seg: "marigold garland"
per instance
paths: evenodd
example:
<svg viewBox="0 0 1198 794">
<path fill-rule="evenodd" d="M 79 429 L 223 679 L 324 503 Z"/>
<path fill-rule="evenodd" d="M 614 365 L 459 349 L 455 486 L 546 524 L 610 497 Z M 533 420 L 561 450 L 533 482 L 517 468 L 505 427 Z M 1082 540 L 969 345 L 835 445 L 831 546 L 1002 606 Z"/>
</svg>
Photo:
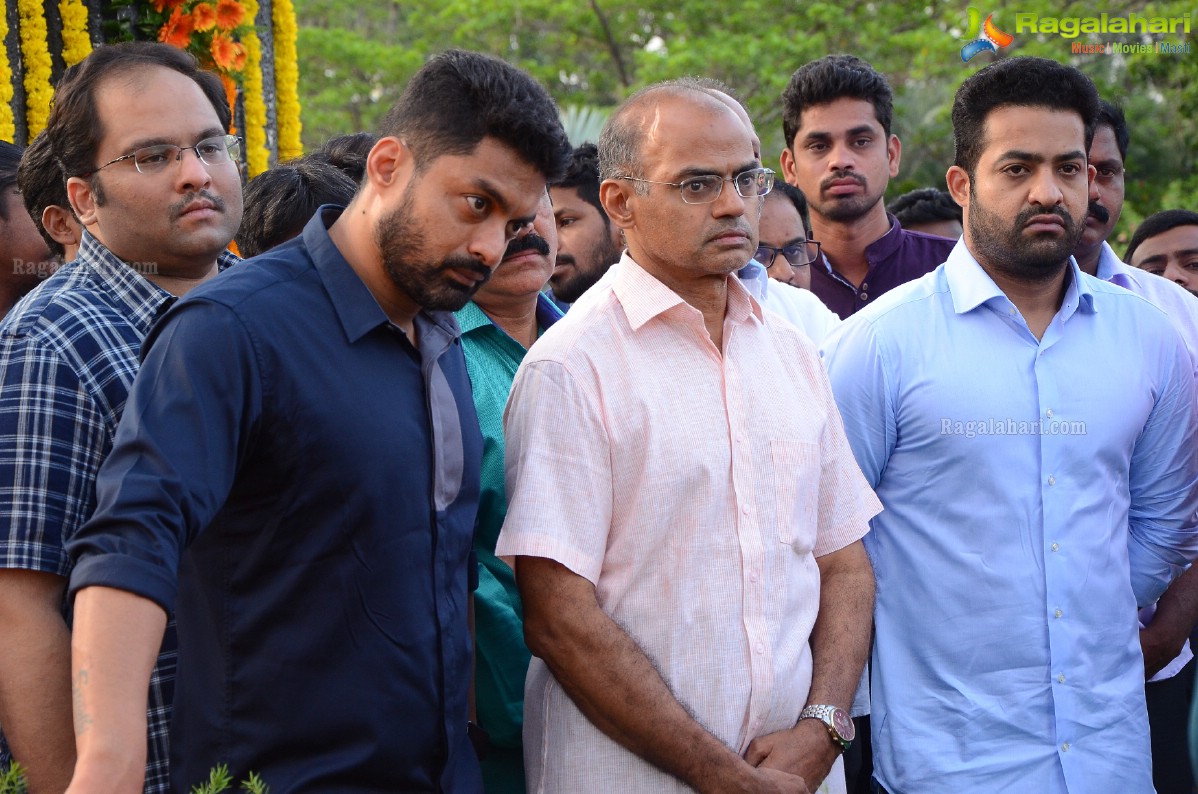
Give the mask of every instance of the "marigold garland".
<svg viewBox="0 0 1198 794">
<path fill-rule="evenodd" d="M 274 0 L 272 4 L 272 17 L 274 36 L 276 107 L 276 115 L 278 127 L 278 160 L 284 161 L 302 156 L 300 105 L 298 95 L 298 71 L 296 45 L 297 37 L 296 18 L 291 0 Z"/>
<path fill-rule="evenodd" d="M 27 133 L 30 140 L 44 129 L 50 109 L 53 92 L 51 82 L 52 64 L 47 42 L 47 25 L 41 0 L 17 0 L 18 13 L 20 21 L 19 38 L 25 72 L 24 80 L 25 92 Z"/>
<path fill-rule="evenodd" d="M 65 65 L 69 67 L 80 62 L 91 53 L 92 47 L 88 27 L 88 10 L 82 0 L 60 0 L 58 6 L 62 24 L 61 37 L 63 44 L 62 55 Z"/>
<path fill-rule="evenodd" d="M 270 153 L 266 141 L 266 108 L 264 100 L 261 70 L 261 44 L 255 30 L 251 27 L 242 37 L 241 42 L 246 52 L 245 67 L 242 74 L 245 117 L 246 160 L 248 173 L 251 178 L 268 169 Z M 256 19 L 258 11 L 258 0 L 244 0 L 243 4 L 249 20 Z"/>
<path fill-rule="evenodd" d="M 3 44 L 8 35 L 7 14 L 0 14 L 0 140 L 15 142 L 15 121 L 12 109 L 13 94 L 11 65 L 7 57 L 7 49 Z"/>
</svg>

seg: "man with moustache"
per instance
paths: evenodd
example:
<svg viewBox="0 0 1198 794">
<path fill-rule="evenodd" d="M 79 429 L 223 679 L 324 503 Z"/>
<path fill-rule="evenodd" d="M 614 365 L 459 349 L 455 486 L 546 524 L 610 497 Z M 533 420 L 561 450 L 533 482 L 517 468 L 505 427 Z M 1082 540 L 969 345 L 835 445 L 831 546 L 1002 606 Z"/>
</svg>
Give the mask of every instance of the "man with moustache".
<svg viewBox="0 0 1198 794">
<path fill-rule="evenodd" d="M 1194 680 L 1193 654 L 1187 640 L 1198 616 L 1198 569 L 1192 568 L 1171 584 L 1158 603 L 1140 610 L 1140 620 L 1147 625 L 1140 632 L 1141 646 L 1145 657 L 1146 693 L 1152 743 L 1153 783 L 1158 794 L 1190 794 L 1194 782 L 1185 740 Z M 1127 122 L 1121 108 L 1102 100 L 1088 159 L 1096 171 L 1085 229 L 1073 254 L 1081 271 L 1139 294 L 1166 313 L 1180 334 L 1198 376 L 1198 301 L 1176 284 L 1128 266 L 1120 260 L 1106 241 L 1120 218 L 1124 197 L 1125 161 L 1130 139 Z"/>
<path fill-rule="evenodd" d="M 558 239 L 556 268 L 550 280 L 554 299 L 571 305 L 588 289 L 600 280 L 610 267 L 619 261 L 623 248 L 620 229 L 612 225 L 599 199 L 599 173 L 596 146 L 586 142 L 574 150 L 566 174 L 550 187 Z"/>
<path fill-rule="evenodd" d="M 954 200 L 964 209 L 965 231 L 945 265 L 917 281 L 896 289 L 834 331 L 824 347 L 829 374 L 857 460 L 885 506 L 865 540 L 878 577 L 871 693 L 875 778 L 882 791 L 895 793 L 1152 791 L 1152 779 L 1141 653 L 1133 611 L 1156 600 L 1198 547 L 1198 471 L 1194 376 L 1185 348 L 1165 314 L 1135 294 L 1082 273 L 1070 257 L 1082 234 L 1094 170 L 1086 163 L 1099 103 L 1093 84 L 1080 71 L 1045 59 L 1022 57 L 996 61 L 962 83 L 953 106 L 955 161 L 946 178 Z"/>
<path fill-rule="evenodd" d="M 482 782 L 467 727 L 472 645 L 467 616 L 477 570 L 471 547 L 477 510 L 482 444 L 454 316 L 500 261 L 511 239 L 532 221 L 548 179 L 563 170 L 570 148 L 551 98 L 531 77 L 495 58 L 456 50 L 432 58 L 410 80 L 367 159 L 365 180 L 348 208 L 323 207 L 299 236 L 189 294 L 155 328 L 113 449 L 97 480 L 99 510 L 71 542 L 78 760 L 70 792 L 135 788 L 144 751 L 138 705 L 167 612 L 177 614 L 180 655 L 172 733 L 172 790 L 186 790 L 219 762 L 237 779 L 255 771 L 273 790 L 290 792 L 481 791 Z"/>
<path fill-rule="evenodd" d="M 488 737 L 488 748 L 482 759 L 483 782 L 488 794 L 524 794 L 525 784 L 522 735 L 525 679 L 531 657 L 523 638 L 523 612 L 511 564 L 495 556 L 495 547 L 507 508 L 504 474 L 503 414 L 519 364 L 536 339 L 562 316 L 562 312 L 542 291 L 554 268 L 557 235 L 551 202 L 545 194 L 530 232 L 511 241 L 500 265 L 467 305 L 455 314 L 462 331 L 462 345 L 483 440 L 479 513 L 474 539 L 474 552 L 479 562 L 479 583 L 475 595 L 475 695 L 478 720 Z"/>
<path fill-rule="evenodd" d="M 904 230 L 882 202 L 889 179 L 898 175 L 902 143 L 891 131 L 893 96 L 885 78 L 864 61 L 852 55 L 830 55 L 798 68 L 783 93 L 783 132 L 786 147 L 781 155 L 781 168 L 786 181 L 802 191 L 809 205 L 812 237 L 822 242 L 823 260 L 811 266 L 811 290 L 837 315 L 844 319 L 889 290 L 928 272 L 946 260 L 954 242 L 936 236 Z"/>
<path fill-rule="evenodd" d="M 815 348 L 798 329 L 760 309 L 735 274 L 755 251 L 762 196 L 770 191 L 773 173 L 759 165 L 750 129 L 727 103 L 702 87 L 671 82 L 642 89 L 613 113 L 600 137 L 601 197 L 611 221 L 623 230 L 629 249 L 605 285 L 597 286 L 528 352 L 516 376 L 505 422 L 509 506 L 496 554 L 515 556 L 531 662 L 526 689 L 525 740 L 530 791 L 804 792 L 817 789 L 853 736 L 847 712 L 868 645 L 872 579 L 859 537 L 878 505 L 854 468 Z M 780 393 L 790 396 L 805 409 L 780 416 L 772 410 Z"/>
<path fill-rule="evenodd" d="M 132 43 L 99 48 L 63 75 L 40 147 L 49 145 L 48 162 L 84 229 L 78 255 L 42 284 L 0 326 L 0 482 L 0 524 L 0 707 L 0 724 L 34 791 L 63 791 L 69 783 L 75 753 L 70 698 L 70 637 L 62 603 L 72 565 L 64 546 L 97 507 L 96 473 L 109 452 L 138 367 L 141 347 L 152 323 L 171 302 L 237 260 L 225 250 L 238 226 L 242 211 L 237 139 L 225 134 L 231 118 L 222 85 L 215 75 L 199 70 L 193 56 L 164 44 Z M 135 692 L 140 753 L 135 772 L 147 791 L 167 791 L 168 733 L 175 661 L 173 623 L 149 648 L 146 671 Z"/>
</svg>

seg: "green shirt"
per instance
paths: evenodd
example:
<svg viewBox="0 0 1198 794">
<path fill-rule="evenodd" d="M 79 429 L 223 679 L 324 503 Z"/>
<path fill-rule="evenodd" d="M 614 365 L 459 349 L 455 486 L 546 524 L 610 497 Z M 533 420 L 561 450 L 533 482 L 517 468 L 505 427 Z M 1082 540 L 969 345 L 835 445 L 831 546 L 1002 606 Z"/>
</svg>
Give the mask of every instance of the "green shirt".
<svg viewBox="0 0 1198 794">
<path fill-rule="evenodd" d="M 484 443 L 481 470 L 481 494 L 474 546 L 479 564 L 479 584 L 475 596 L 476 671 L 475 678 L 476 700 L 479 722 L 490 736 L 491 746 L 482 764 L 486 794 L 524 793 L 525 789 L 522 749 L 523 693 L 530 654 L 523 640 L 522 608 L 512 569 L 493 553 L 506 514 L 507 502 L 504 481 L 504 444 L 502 418 L 515 374 L 527 350 L 495 325 L 473 301 L 455 314 L 462 331 L 462 345 Z M 544 295 L 538 295 L 537 316 L 538 334 L 562 316 L 562 312 Z"/>
</svg>

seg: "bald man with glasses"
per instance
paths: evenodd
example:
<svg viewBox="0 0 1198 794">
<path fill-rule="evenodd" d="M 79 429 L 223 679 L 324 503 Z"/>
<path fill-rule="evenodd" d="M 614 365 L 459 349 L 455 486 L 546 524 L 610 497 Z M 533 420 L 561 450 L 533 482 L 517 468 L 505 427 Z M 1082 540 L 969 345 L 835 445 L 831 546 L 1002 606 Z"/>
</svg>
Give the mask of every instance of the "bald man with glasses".
<svg viewBox="0 0 1198 794">
<path fill-rule="evenodd" d="M 616 110 L 600 137 L 601 201 L 629 244 L 621 263 L 530 349 L 516 376 L 505 420 L 508 510 L 496 554 L 515 557 L 528 645 L 534 656 L 526 684 L 524 744 L 529 790 L 587 792 L 631 791 L 806 792 L 819 789 L 853 736 L 847 712 L 868 647 L 874 578 L 860 541 L 879 505 L 854 463 L 816 349 L 799 330 L 762 310 L 735 275 L 756 252 L 761 207 L 775 176 L 761 165 L 749 129 L 729 106 L 701 87 L 668 83 L 645 88 Z M 767 423 L 758 420 L 783 392 L 811 409 Z"/>
</svg>

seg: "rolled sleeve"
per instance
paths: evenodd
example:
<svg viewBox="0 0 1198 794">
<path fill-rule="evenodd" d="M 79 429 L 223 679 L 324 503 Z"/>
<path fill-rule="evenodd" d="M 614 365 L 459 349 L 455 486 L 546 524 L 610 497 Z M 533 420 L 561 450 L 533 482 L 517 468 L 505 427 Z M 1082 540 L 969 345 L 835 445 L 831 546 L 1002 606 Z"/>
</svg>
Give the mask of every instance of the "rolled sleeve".
<svg viewBox="0 0 1198 794">
<path fill-rule="evenodd" d="M 146 341 L 147 354 L 136 379 L 110 455 L 97 474 L 97 512 L 66 545 L 75 566 L 70 582 L 70 595 L 87 586 L 105 586 L 140 594 L 172 612 L 178 567 L 183 549 L 206 527 L 224 504 L 245 447 L 251 441 L 261 406 L 260 370 L 252 338 L 234 312 L 223 305 L 197 300 L 177 304 Z"/>
</svg>

